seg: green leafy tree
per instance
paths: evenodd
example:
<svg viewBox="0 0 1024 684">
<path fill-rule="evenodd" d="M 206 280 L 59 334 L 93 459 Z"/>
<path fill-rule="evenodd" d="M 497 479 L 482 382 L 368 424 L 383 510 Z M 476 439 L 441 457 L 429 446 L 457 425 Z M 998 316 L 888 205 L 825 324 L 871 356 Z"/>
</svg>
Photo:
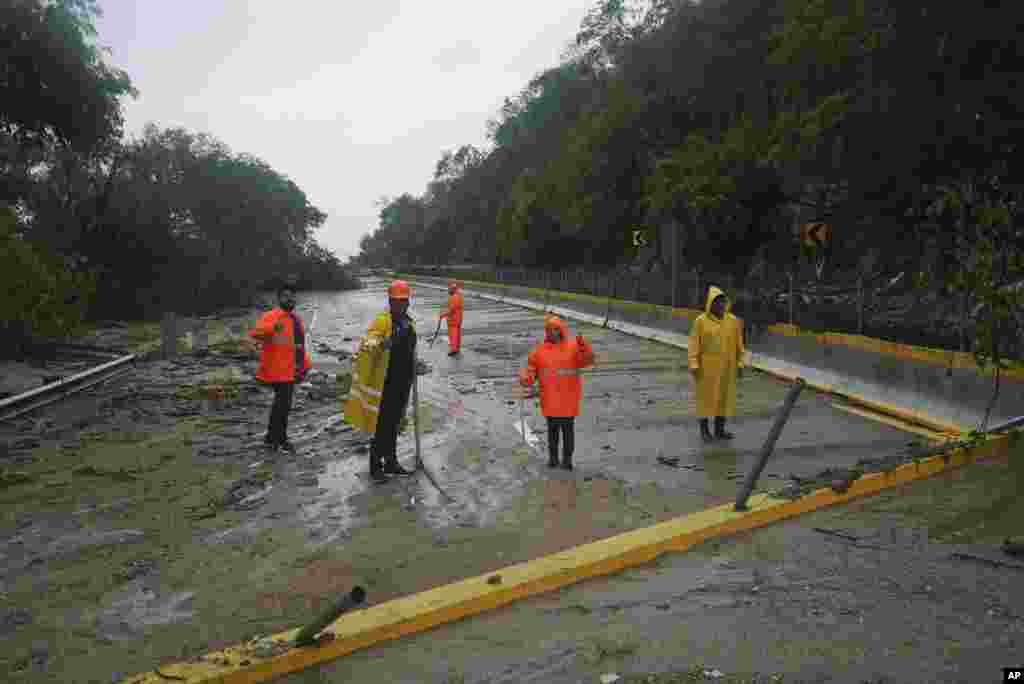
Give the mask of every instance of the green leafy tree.
<svg viewBox="0 0 1024 684">
<path fill-rule="evenodd" d="M 96 148 L 118 138 L 122 129 L 121 96 L 137 95 L 126 73 L 108 65 L 95 41 L 94 21 L 100 12 L 95 0 L 12 0 L 0 7 L 0 64 L 4 65 L 0 85 L 0 186 L 0 201 L 14 201 L 24 193 L 28 174 L 40 146 L 57 145 L 67 149 L 66 156 L 87 156 Z"/>
<path fill-rule="evenodd" d="M 5 305 L 0 316 L 0 353 L 8 355 L 22 352 L 27 344 L 38 338 L 66 337 L 80 331 L 95 289 L 95 278 L 81 269 L 77 263 L 69 262 L 39 245 L 26 240 L 19 230 L 16 213 L 8 207 L 0 207 L 0 263 L 4 269 L 3 288 Z"/>
</svg>

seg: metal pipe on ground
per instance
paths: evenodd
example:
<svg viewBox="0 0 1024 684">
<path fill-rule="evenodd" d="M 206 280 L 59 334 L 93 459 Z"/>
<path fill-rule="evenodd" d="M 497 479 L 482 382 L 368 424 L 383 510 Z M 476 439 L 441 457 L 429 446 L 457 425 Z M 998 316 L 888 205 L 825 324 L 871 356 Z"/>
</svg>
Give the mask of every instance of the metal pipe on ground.
<svg viewBox="0 0 1024 684">
<path fill-rule="evenodd" d="M 117 349 L 96 345 L 77 343 L 60 342 L 48 345 L 55 349 L 92 352 L 117 357 L 125 355 L 124 349 Z"/>
<path fill-rule="evenodd" d="M 986 433 L 991 434 L 1015 428 L 1024 425 L 1024 416 L 1020 416 L 996 425 L 988 429 Z"/>
<path fill-rule="evenodd" d="M 362 587 L 356 586 L 347 594 L 342 597 L 333 605 L 313 622 L 302 629 L 295 637 L 294 644 L 297 647 L 311 646 L 317 644 L 316 636 L 319 632 L 339 618 L 343 614 L 364 602 L 367 593 Z"/>
<path fill-rule="evenodd" d="M 110 380 L 119 375 L 132 369 L 127 364 L 134 364 L 138 358 L 135 354 L 130 354 L 67 378 L 0 401 L 0 422 L 11 419 L 60 400 L 70 395 Z"/>
<path fill-rule="evenodd" d="M 786 396 L 769 434 L 762 448 L 754 465 L 744 482 L 737 496 L 734 510 L 740 512 L 749 510 L 746 504 L 771 454 L 784 426 L 799 395 L 806 385 L 805 380 L 797 377 Z"/>
</svg>

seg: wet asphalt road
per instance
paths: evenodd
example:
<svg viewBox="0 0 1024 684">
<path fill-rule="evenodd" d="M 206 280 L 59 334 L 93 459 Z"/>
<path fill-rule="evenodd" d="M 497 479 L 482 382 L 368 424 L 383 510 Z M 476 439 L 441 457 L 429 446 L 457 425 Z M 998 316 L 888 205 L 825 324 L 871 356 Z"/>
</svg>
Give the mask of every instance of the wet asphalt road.
<svg viewBox="0 0 1024 684">
<path fill-rule="evenodd" d="M 106 489 L 91 491 L 96 510 L 79 520 L 78 513 L 53 512 L 63 525 L 52 528 L 33 510 L 27 528 L 11 519 L 9 543 L 20 536 L 25 548 L 3 548 L 8 564 L 61 550 L 72 537 L 92 549 L 106 539 L 91 531 L 127 530 L 140 548 L 116 544 L 126 559 L 151 561 L 149 574 L 76 598 L 72 616 L 60 600 L 33 602 L 28 597 L 52 584 L 73 585 L 112 571 L 101 552 L 78 554 L 63 577 L 29 567 L 19 571 L 36 590 L 16 594 L 40 624 L 79 624 L 81 634 L 62 632 L 53 650 L 68 649 L 60 667 L 141 670 L 185 647 L 207 653 L 211 642 L 237 641 L 250 628 L 270 633 L 293 626 L 354 583 L 367 587 L 369 605 L 550 553 L 729 500 L 768 431 L 788 387 L 772 378 L 750 373 L 740 383 L 740 414 L 730 426 L 738 438 L 730 445 L 701 445 L 682 351 L 595 327 L 569 325 L 593 341 L 598 364 L 585 372 L 574 472 L 548 470 L 543 446 L 545 427 L 534 400 L 520 402 L 514 379 L 530 348 L 543 338 L 541 314 L 468 297 L 462 357 L 449 359 L 444 333 L 429 346 L 445 293 L 424 288 L 415 293 L 412 310 L 420 333 L 419 355 L 432 368 L 420 378 L 423 460 L 452 500 L 446 500 L 423 474 L 374 487 L 367 478 L 366 436 L 346 431 L 329 377 L 323 392 L 299 391 L 289 431 L 300 453 L 268 455 L 260 445 L 271 396 L 250 382 L 256 359 L 191 355 L 145 365 L 125 388 L 112 387 L 98 411 L 87 396 L 55 408 L 51 416 L 64 426 L 50 437 L 68 448 L 51 454 L 56 469 L 78 467 L 78 410 L 93 412 L 96 434 L 142 431 L 177 438 L 187 415 L 212 420 L 206 429 L 185 433 L 179 446 L 145 455 L 158 462 L 144 471 L 132 443 L 85 450 L 99 467 L 133 466 L 147 478 L 136 492 L 108 487 L 125 501 L 104 501 Z M 811 475 L 828 466 L 852 465 L 859 458 L 901 450 L 910 436 L 834 409 L 830 400 L 808 391 L 800 398 L 765 474 L 764 487 L 776 489 L 788 474 Z M 387 305 L 382 280 L 358 292 L 301 294 L 300 305 L 316 369 L 329 373 L 347 369 L 335 350 L 352 350 L 373 316 Z M 183 512 L 221 493 L 214 467 L 228 474 L 267 473 L 244 490 L 246 508 L 194 523 Z M 211 411 L 175 397 L 179 389 L 226 371 L 239 374 L 245 391 L 239 401 Z M 403 653 L 405 640 L 344 660 L 369 681 L 445 681 L 390 656 L 391 675 L 375 677 L 381 653 Z M 61 483 L 44 492 L 57 512 L 72 480 L 63 471 Z M 400 459 L 409 467 L 415 462 L 411 430 L 400 438 Z M 424 657 L 436 674 L 446 659 L 430 653 L 430 632 Z M 32 627 L 21 631 L 22 647 L 47 635 Z M 559 609 L 544 616 L 542 629 L 557 633 Z M 657 463 L 658 455 L 678 457 L 685 468 L 668 468 Z M 477 672 L 487 672 L 497 662 L 481 651 Z M 177 535 L 170 551 L 157 546 L 169 530 Z M 466 622 L 485 626 L 497 617 L 483 614 Z M 536 600 L 558 607 L 562 592 Z M 145 494 L 143 485 L 168 489 L 168 495 Z M 69 681 L 55 668 L 47 681 Z M 516 425 L 526 416 L 526 439 Z M 505 681 L 520 681 L 514 668 Z"/>
<path fill-rule="evenodd" d="M 737 436 L 731 443 L 701 444 L 698 433 L 691 385 L 682 351 L 606 329 L 570 322 L 571 333 L 587 336 L 597 353 L 596 366 L 585 372 L 583 408 L 576 424 L 576 469 L 570 473 L 546 468 L 545 424 L 534 399 L 520 403 L 514 379 L 529 350 L 542 338 L 542 316 L 536 312 L 467 297 L 461 357 L 448 358 L 444 327 L 433 347 L 428 343 L 446 299 L 443 291 L 421 288 L 414 292 L 411 310 L 420 336 L 419 355 L 432 369 L 420 378 L 421 415 L 424 423 L 423 461 L 455 501 L 445 501 L 423 475 L 375 487 L 369 484 L 365 455 L 328 464 L 319 481 L 328 498 L 347 498 L 351 524 L 372 524 L 373 499 L 413 500 L 420 523 L 436 529 L 458 524 L 486 528 L 497 519 L 508 521 L 507 510 L 538 479 L 570 486 L 596 477 L 616 480 L 631 488 L 654 487 L 671 493 L 677 512 L 693 511 L 734 499 L 741 475 L 750 468 L 789 387 L 774 378 L 748 371 L 740 381 L 738 414 L 729 427 Z M 370 677 L 382 681 L 596 681 L 593 668 L 580 664 L 581 649 L 614 650 L 615 637 L 598 625 L 588 632 L 589 647 L 563 628 L 564 591 L 375 648 L 285 679 L 294 682 L 349 681 Z M 859 458 L 901 451 L 914 436 L 836 409 L 832 399 L 807 390 L 800 397 L 762 478 L 761 489 L 777 489 L 790 474 L 808 477 L 827 467 L 853 466 Z M 358 293 L 310 295 L 303 306 L 308 321 L 315 312 L 314 342 L 352 350 L 373 315 L 385 306 L 384 281 L 371 281 Z M 597 580 L 566 591 L 592 596 L 585 602 L 623 602 L 671 621 L 655 599 L 691 590 L 669 577 L 644 587 L 652 573 L 641 568 L 617 579 Z M 717 574 L 720 564 L 704 560 L 682 561 L 684 581 L 695 586 Z M 414 463 L 412 431 L 400 438 L 400 461 Z M 659 455 L 679 457 L 681 468 L 666 467 L 656 461 Z M 314 364 L 331 372 L 332 360 L 314 355 Z M 685 611 L 691 617 L 712 604 L 689 604 Z M 526 438 L 518 427 L 521 414 L 527 419 Z M 531 635 L 547 632 L 551 638 L 539 641 Z M 607 582 L 627 582 L 628 589 Z"/>
<path fill-rule="evenodd" d="M 592 342 L 598 359 L 594 367 L 585 371 L 582 410 L 576 422 L 575 472 L 550 471 L 546 466 L 546 427 L 536 399 L 521 400 L 515 377 L 530 350 L 543 336 L 540 313 L 467 296 L 461 356 L 449 357 L 444 325 L 433 347 L 429 343 L 446 298 L 441 290 L 416 289 L 410 310 L 419 334 L 418 354 L 432 369 L 419 380 L 423 462 L 456 503 L 446 502 L 422 474 L 411 484 L 400 485 L 421 502 L 427 524 L 441 527 L 457 519 L 485 526 L 532 478 L 582 478 L 597 475 L 636 485 L 657 483 L 693 500 L 693 510 L 734 498 L 741 476 L 748 471 L 767 435 L 788 388 L 786 384 L 763 374 L 748 371 L 739 382 L 738 414 L 728 426 L 737 436 L 732 442 L 705 445 L 699 440 L 692 389 L 683 351 L 594 326 L 570 322 L 571 334 L 582 334 Z M 834 408 L 833 399 L 806 389 L 794 408 L 759 485 L 764 489 L 777 489 L 790 474 L 808 477 L 827 467 L 853 466 L 858 459 L 901 451 L 914 436 Z M 329 372 L 340 366 L 333 357 L 317 355 L 317 344 L 352 350 L 372 317 L 386 305 L 385 282 L 376 280 L 357 293 L 312 294 L 301 306 L 311 329 L 314 365 Z M 337 499 L 370 489 L 365 458 L 348 458 L 328 465 L 318 484 Z M 412 429 L 400 437 L 399 458 L 408 465 L 415 463 Z M 677 457 L 681 468 L 671 468 L 657 463 L 658 456 Z M 521 414 L 526 418 L 526 439 L 518 426 Z"/>
</svg>

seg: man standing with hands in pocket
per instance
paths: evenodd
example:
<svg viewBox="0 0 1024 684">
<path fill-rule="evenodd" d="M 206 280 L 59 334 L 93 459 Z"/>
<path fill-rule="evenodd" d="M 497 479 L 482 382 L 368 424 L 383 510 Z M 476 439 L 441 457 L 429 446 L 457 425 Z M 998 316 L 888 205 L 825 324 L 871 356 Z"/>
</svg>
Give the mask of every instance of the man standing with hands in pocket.
<svg viewBox="0 0 1024 684">
<path fill-rule="evenodd" d="M 249 333 L 250 337 L 262 343 L 262 350 L 256 378 L 261 381 L 270 384 L 274 391 L 274 399 L 269 417 L 268 430 L 263 442 L 271 449 L 294 452 L 294 447 L 287 437 L 288 418 L 292 405 L 295 384 L 303 382 L 311 363 L 305 348 L 305 336 L 302 322 L 294 312 L 296 302 L 294 289 L 285 285 L 277 291 L 279 306 L 264 314 Z"/>
</svg>

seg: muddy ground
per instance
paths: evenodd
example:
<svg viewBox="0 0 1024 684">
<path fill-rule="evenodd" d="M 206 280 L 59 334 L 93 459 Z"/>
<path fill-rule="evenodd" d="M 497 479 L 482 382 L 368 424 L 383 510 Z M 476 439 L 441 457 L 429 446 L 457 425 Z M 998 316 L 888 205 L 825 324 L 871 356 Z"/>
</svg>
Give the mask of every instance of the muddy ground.
<svg viewBox="0 0 1024 684">
<path fill-rule="evenodd" d="M 21 682 L 104 682 L 248 638 L 302 625 L 355 583 L 366 588 L 370 605 L 729 500 L 766 434 L 787 387 L 762 375 L 743 376 L 734 444 L 705 447 L 696 439 L 689 388 L 680 352 L 610 331 L 581 326 L 598 351 L 599 365 L 585 378 L 585 410 L 578 421 L 576 471 L 549 471 L 541 452 L 544 427 L 532 400 L 521 403 L 512 388 L 515 370 L 541 336 L 541 316 L 503 305 L 468 302 L 463 356 L 449 359 L 443 334 L 429 346 L 441 297 L 428 292 L 417 293 L 414 305 L 426 368 L 420 379 L 423 460 L 452 500 L 448 502 L 423 475 L 373 487 L 366 476 L 366 439 L 338 421 L 350 351 L 385 298 L 380 282 L 356 293 L 304 293 L 298 310 L 307 323 L 316 372 L 300 391 L 289 431 L 300 453 L 271 455 L 261 447 L 271 396 L 254 381 L 255 359 L 237 340 L 259 311 L 232 311 L 210 321 L 212 350 L 200 354 L 186 346 L 175 360 L 144 360 L 130 376 L 0 429 L 0 623 L 6 647 L 0 653 L 0 671 Z M 911 436 L 842 411 L 830 399 L 807 392 L 794 411 L 764 478 L 764 488 L 777 488 L 791 475 L 812 476 L 826 466 L 846 467 L 867 456 L 905 451 Z M 422 668 L 377 678 L 374 665 L 360 673 L 375 681 L 444 681 L 451 671 L 471 682 L 505 657 L 479 647 L 466 661 L 428 648 Z M 87 341 L 121 348 L 154 349 L 158 327 L 130 324 L 97 330 Z M 573 633 L 559 608 L 546 619 L 549 634 Z M 340 667 L 382 662 L 373 650 L 337 662 Z M 411 434 L 401 439 L 400 457 L 408 466 L 414 461 Z M 301 675 L 344 681 L 325 670 Z M 466 622 L 486 626 L 505 612 Z M 658 464 L 659 455 L 678 458 L 674 468 Z M 562 606 L 563 593 L 537 600 Z"/>
<path fill-rule="evenodd" d="M 521 683 L 568 684 L 610 682 L 632 684 L 829 682 L 846 684 L 967 683 L 1000 681 L 1000 667 L 1018 666 L 1024 656 L 1024 560 L 999 553 L 1004 538 L 1020 535 L 1024 516 L 1024 473 L 1018 457 L 1016 469 L 1003 462 L 988 462 L 842 506 L 704 545 L 610 577 L 593 580 L 487 614 L 368 649 L 282 680 L 290 684 L 363 681 L 514 684 Z"/>
</svg>

